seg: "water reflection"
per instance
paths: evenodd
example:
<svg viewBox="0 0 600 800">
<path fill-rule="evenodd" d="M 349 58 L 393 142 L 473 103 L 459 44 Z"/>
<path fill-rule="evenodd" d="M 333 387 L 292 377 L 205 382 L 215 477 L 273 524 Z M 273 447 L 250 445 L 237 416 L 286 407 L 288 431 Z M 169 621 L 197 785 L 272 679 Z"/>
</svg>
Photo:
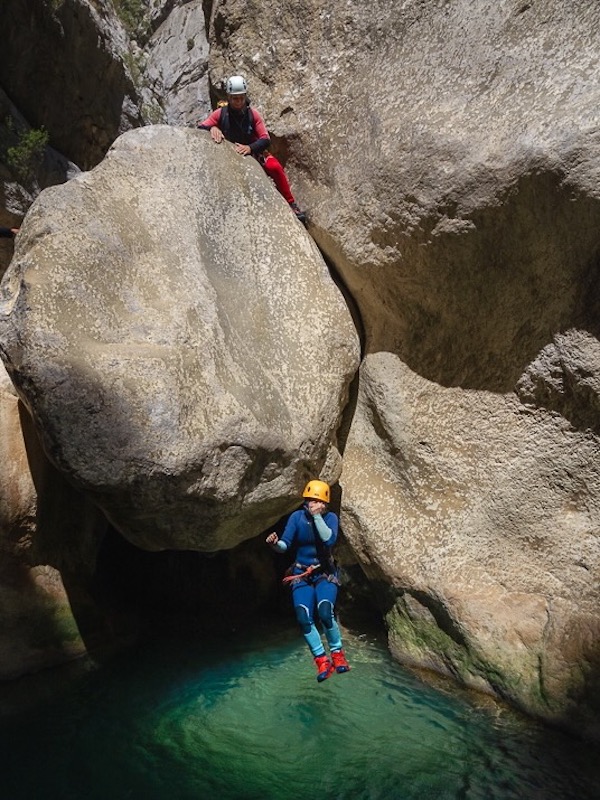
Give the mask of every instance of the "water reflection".
<svg viewBox="0 0 600 800">
<path fill-rule="evenodd" d="M 308 653 L 293 627 L 235 636 L 234 641 L 208 642 L 198 634 L 166 637 L 140 648 L 97 670 L 81 662 L 70 675 L 67 670 L 48 672 L 3 688 L 0 697 L 2 747 L 1 797 L 11 800 L 180 800 L 279 800 L 283 798 L 333 800 L 531 800 L 592 800 L 600 797 L 600 769 L 595 762 L 595 749 L 531 723 L 501 707 L 477 708 L 455 695 L 426 686 L 393 662 L 378 638 L 345 634 L 353 670 L 317 685 Z"/>
</svg>

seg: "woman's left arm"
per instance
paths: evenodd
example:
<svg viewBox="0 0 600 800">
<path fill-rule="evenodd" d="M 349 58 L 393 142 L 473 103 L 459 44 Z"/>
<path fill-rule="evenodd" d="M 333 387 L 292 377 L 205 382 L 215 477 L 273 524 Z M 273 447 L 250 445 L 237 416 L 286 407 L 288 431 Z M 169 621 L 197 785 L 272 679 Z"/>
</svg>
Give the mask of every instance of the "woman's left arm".
<svg viewBox="0 0 600 800">
<path fill-rule="evenodd" d="M 327 545 L 332 546 L 335 542 L 337 538 L 338 528 L 338 517 L 332 512 L 327 512 L 324 517 L 320 514 L 315 514 L 313 518 L 317 532 L 321 540 Z"/>
</svg>

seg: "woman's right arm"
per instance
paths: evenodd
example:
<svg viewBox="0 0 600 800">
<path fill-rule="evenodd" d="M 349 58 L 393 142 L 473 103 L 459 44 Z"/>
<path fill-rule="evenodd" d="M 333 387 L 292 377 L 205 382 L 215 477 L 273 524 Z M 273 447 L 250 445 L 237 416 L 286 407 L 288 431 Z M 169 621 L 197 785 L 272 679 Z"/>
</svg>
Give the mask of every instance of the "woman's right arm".
<svg viewBox="0 0 600 800">
<path fill-rule="evenodd" d="M 197 127 L 203 130 L 207 130 L 211 131 L 211 137 L 212 135 L 212 131 L 215 127 L 222 135 L 219 125 L 220 125 L 221 109 L 217 108 L 203 121 L 197 123 Z"/>
<path fill-rule="evenodd" d="M 270 546 L 275 550 L 279 552 L 285 552 L 287 549 L 287 544 L 281 539 L 279 539 L 278 535 L 273 531 L 266 539 L 266 543 Z"/>
<path fill-rule="evenodd" d="M 292 543 L 295 535 L 296 525 L 296 512 L 294 512 L 288 519 L 283 533 L 281 538 L 274 532 L 267 537 L 266 542 L 274 549 L 280 552 L 286 552 Z"/>
</svg>

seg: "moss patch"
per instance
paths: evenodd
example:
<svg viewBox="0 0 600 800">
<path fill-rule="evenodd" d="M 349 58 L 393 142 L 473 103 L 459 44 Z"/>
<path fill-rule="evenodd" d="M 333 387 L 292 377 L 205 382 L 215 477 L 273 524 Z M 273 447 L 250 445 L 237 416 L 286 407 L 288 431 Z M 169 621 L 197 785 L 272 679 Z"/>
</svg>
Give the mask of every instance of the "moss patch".
<svg viewBox="0 0 600 800">
<path fill-rule="evenodd" d="M 546 716 L 549 710 L 548 701 L 544 694 L 540 677 L 542 669 L 532 670 L 531 659 L 520 660 L 511 652 L 498 652 L 498 659 L 492 662 L 479 652 L 474 651 L 467 640 L 460 641 L 441 628 L 433 613 L 422 605 L 419 614 L 414 614 L 414 599 L 410 598 L 410 603 L 401 595 L 386 616 L 390 648 L 400 662 L 435 671 L 453 678 L 468 687 L 492 693 L 517 705 L 525 710 Z"/>
</svg>

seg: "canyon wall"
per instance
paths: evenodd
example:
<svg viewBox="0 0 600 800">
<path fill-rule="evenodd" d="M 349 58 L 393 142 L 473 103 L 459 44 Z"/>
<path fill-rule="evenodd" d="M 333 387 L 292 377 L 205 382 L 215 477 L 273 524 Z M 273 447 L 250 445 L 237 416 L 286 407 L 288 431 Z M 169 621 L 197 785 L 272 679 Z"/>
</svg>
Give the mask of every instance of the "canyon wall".
<svg viewBox="0 0 600 800">
<path fill-rule="evenodd" d="M 498 694 L 528 711 L 598 735 L 600 561 L 598 448 L 599 408 L 598 282 L 600 241 L 600 139 L 596 40 L 600 10 L 593 0 L 532 2 L 412 0 L 368 5 L 282 1 L 276 14 L 265 3 L 217 0 L 204 6 L 205 28 L 197 4 L 169 7 L 148 41 L 156 44 L 147 69 L 153 87 L 170 87 L 166 114 L 177 125 L 194 120 L 189 93 L 174 96 L 176 66 L 185 55 L 181 37 L 202 62 L 201 36 L 208 32 L 208 69 L 192 73 L 217 98 L 227 74 L 244 73 L 302 206 L 309 209 L 309 232 L 354 304 L 364 352 L 352 405 L 343 409 L 357 358 L 357 332 L 312 246 L 254 163 L 240 163 L 192 131 L 127 134 L 100 168 L 65 192 L 45 193 L 32 212 L 3 288 L 3 357 L 54 464 L 140 546 L 227 547 L 260 530 L 291 507 L 304 476 L 323 467 L 327 478 L 341 477 L 343 530 L 353 558 L 379 592 L 393 651 L 405 663 L 436 669 L 470 686 Z M 248 442 L 215 436 L 185 409 L 192 405 L 217 418 L 233 406 L 252 414 L 274 438 Z M 286 345 L 278 354 L 278 380 L 292 363 L 282 414 L 261 353 L 278 352 L 277 336 L 268 329 L 276 309 Z M 168 511 L 186 483 L 209 523 L 194 534 Z M 122 101 L 90 151 L 98 155 L 122 124 Z M 212 367 L 184 375 L 183 366 L 198 358 L 204 342 Z M 237 526 L 248 497 L 255 511 L 243 533 Z M 74 428 L 86 432 L 86 448 L 69 449 Z M 139 420 L 150 426 L 149 450 L 140 449 Z M 189 439 L 172 435 L 177 414 Z M 167 286 L 171 309 L 157 297 L 159 286 Z M 291 358 L 295 334 L 307 349 Z M 76 207 L 77 232 L 65 229 Z M 171 30 L 179 31 L 177 46 L 167 48 Z M 111 276 L 115 284 L 101 285 L 98 272 Z M 156 189 L 168 201 L 157 211 Z M 189 449 L 201 458 L 173 457 Z"/>
</svg>

